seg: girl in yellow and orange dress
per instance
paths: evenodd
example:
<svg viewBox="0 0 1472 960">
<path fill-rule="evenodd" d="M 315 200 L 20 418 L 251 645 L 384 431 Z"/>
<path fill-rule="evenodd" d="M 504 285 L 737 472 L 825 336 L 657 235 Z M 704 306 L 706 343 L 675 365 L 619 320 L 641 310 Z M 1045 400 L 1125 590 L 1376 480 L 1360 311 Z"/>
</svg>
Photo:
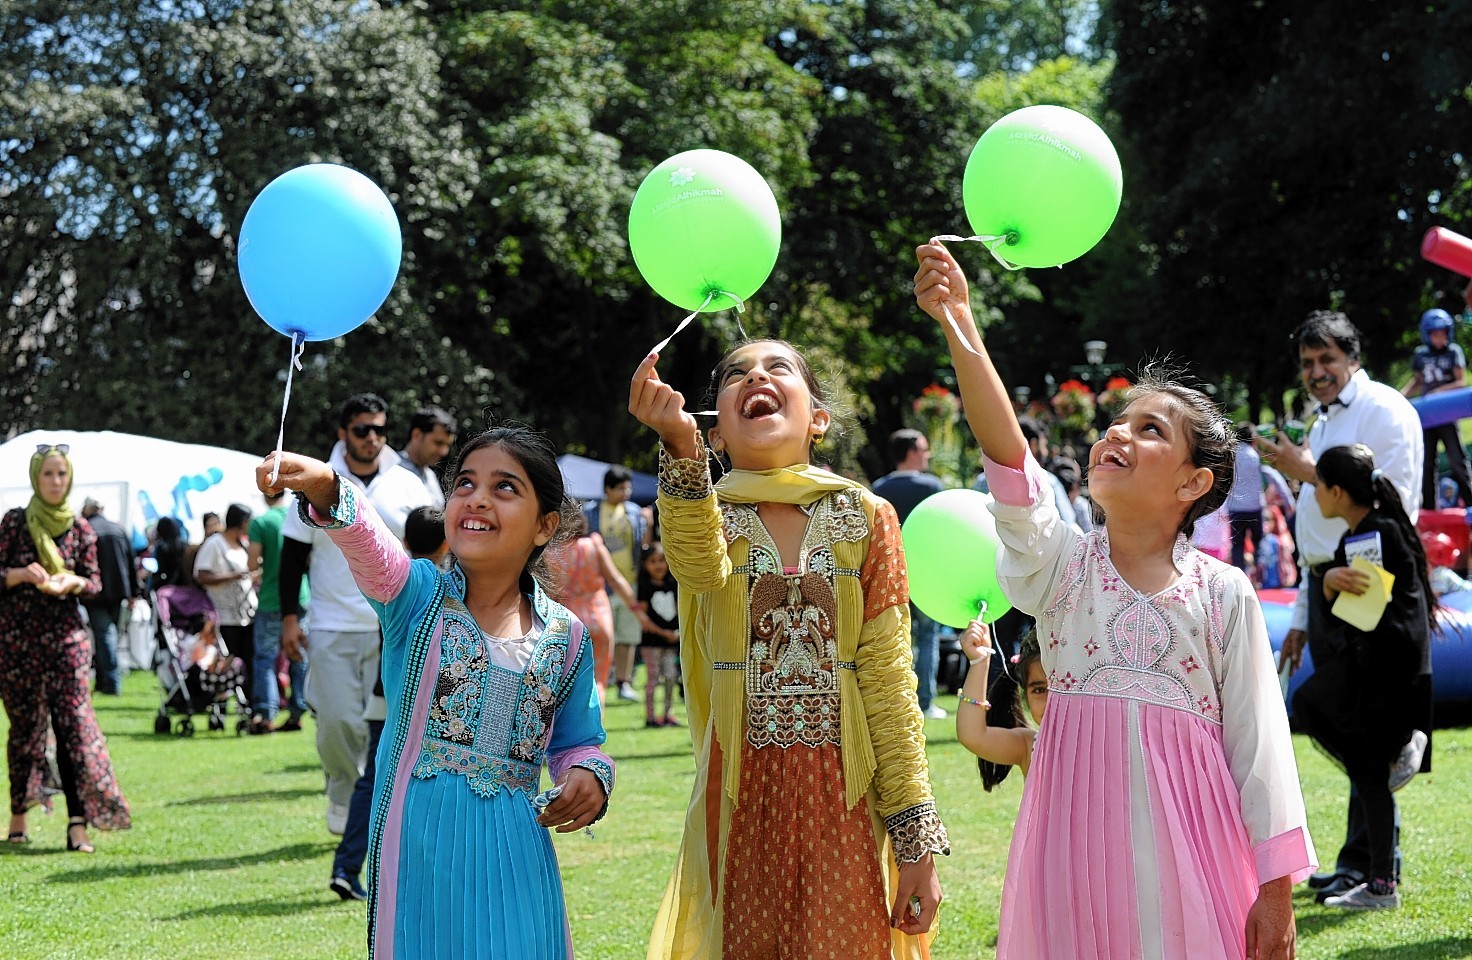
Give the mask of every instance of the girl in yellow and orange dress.
<svg viewBox="0 0 1472 960">
<path fill-rule="evenodd" d="M 712 382 L 718 416 L 710 447 L 729 456 L 732 470 L 712 485 L 704 443 L 681 395 L 658 378 L 653 354 L 638 368 L 631 385 L 630 411 L 662 439 L 659 504 L 667 562 L 680 586 L 681 657 L 698 772 L 678 860 L 656 920 L 648 953 L 649 958 L 919 958 L 930 936 L 941 894 L 932 856 L 949 852 L 946 833 L 933 804 L 910 650 L 907 579 L 894 508 L 853 482 L 809 465 L 810 448 L 832 425 L 822 393 L 805 360 L 786 342 L 764 340 L 741 344 L 717 366 Z"/>
</svg>

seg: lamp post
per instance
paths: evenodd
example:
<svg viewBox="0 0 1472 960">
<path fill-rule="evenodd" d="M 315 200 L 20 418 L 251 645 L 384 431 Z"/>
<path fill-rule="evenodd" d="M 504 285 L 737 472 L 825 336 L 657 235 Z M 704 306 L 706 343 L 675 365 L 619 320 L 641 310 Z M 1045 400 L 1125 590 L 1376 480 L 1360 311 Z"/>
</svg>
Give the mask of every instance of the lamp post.
<svg viewBox="0 0 1472 960">
<path fill-rule="evenodd" d="M 1073 365 L 1068 369 L 1085 380 L 1097 399 L 1104 391 L 1109 377 L 1123 368 L 1122 364 L 1105 362 L 1108 344 L 1105 340 L 1093 339 L 1082 343 L 1086 362 L 1081 365 Z M 1100 429 L 1100 423 L 1104 418 L 1105 412 L 1100 404 L 1095 411 L 1095 427 Z"/>
</svg>

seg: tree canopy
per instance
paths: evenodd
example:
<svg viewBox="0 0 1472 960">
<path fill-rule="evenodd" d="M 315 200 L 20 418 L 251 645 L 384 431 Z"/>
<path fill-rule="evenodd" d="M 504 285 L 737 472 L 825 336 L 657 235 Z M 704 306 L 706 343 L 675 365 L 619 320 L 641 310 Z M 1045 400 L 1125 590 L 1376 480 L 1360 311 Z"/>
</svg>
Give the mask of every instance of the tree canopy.
<svg viewBox="0 0 1472 960">
<path fill-rule="evenodd" d="M 1365 329 L 1372 361 L 1385 364 L 1423 306 L 1460 298 L 1460 281 L 1417 260 L 1417 238 L 1431 222 L 1457 223 L 1466 210 L 1467 166 L 1457 135 L 1468 126 L 1470 0 L 1424 6 L 1281 4 L 951 0 L 654 0 L 634 5 L 582 0 L 432 0 L 344 4 L 322 0 L 152 0 L 126 5 L 83 0 L 29 4 L 0 25 L 0 274 L 9 306 L 0 336 L 0 434 L 48 426 L 121 430 L 263 450 L 274 440 L 289 343 L 254 317 L 239 285 L 234 246 L 249 202 L 275 176 L 305 162 L 332 161 L 358 168 L 386 190 L 405 230 L 401 280 L 377 317 L 342 340 L 310 346 L 294 385 L 287 443 L 309 452 L 326 446 L 340 400 L 364 389 L 383 393 L 401 424 L 416 405 L 439 403 L 471 431 L 490 417 L 529 420 L 567 450 L 649 466 L 652 440 L 624 412 L 628 374 L 683 313 L 648 290 L 627 251 L 626 210 L 644 173 L 672 153 L 707 146 L 742 156 L 767 178 L 783 210 L 783 249 L 773 276 L 741 314 L 708 316 L 668 348 L 660 370 L 697 402 L 712 364 L 743 330 L 799 343 L 853 412 L 850 435 L 827 454 L 873 475 L 884 470 L 881 437 L 910 417 L 910 400 L 947 375 L 943 338 L 911 301 L 912 248 L 936 233 L 967 232 L 959 182 L 968 152 L 987 125 L 1013 108 L 1056 102 L 1095 116 L 1112 136 L 1125 164 L 1125 205 L 1097 250 L 1061 270 L 1007 272 L 974 250 L 960 250 L 1004 375 L 1038 395 L 1081 360 L 1083 339 L 1108 339 L 1113 361 L 1170 349 L 1238 397 L 1271 395 L 1291 380 L 1285 336 L 1310 307 L 1341 306 Z"/>
</svg>

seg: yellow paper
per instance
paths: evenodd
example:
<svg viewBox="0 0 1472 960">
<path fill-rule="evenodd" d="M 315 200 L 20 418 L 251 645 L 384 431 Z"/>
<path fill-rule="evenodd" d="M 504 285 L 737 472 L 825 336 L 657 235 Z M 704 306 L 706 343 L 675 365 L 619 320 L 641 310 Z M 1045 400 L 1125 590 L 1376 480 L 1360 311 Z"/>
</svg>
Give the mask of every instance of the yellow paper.
<svg viewBox="0 0 1472 960">
<path fill-rule="evenodd" d="M 1355 595 L 1344 592 L 1339 593 L 1332 607 L 1333 614 L 1363 632 L 1372 631 L 1379 623 L 1388 604 L 1395 577 L 1383 568 L 1370 562 L 1362 557 L 1355 557 L 1350 567 L 1368 574 L 1370 582 L 1364 594 Z"/>
</svg>

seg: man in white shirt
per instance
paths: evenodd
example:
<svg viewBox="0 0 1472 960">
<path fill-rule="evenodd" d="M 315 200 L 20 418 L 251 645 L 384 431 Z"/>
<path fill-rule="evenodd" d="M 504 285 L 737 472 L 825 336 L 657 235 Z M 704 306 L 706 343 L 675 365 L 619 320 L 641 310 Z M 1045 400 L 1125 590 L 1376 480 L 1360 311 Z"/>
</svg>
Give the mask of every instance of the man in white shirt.
<svg viewBox="0 0 1472 960">
<path fill-rule="evenodd" d="M 281 646 L 292 659 L 300 659 L 299 647 L 307 641 L 298 622 L 300 578 L 306 570 L 311 593 L 311 653 L 306 696 L 316 718 L 317 746 L 327 780 L 327 826 L 333 834 L 343 834 L 354 786 L 363 769 L 369 735 L 368 720 L 382 720 L 386 712 L 379 679 L 380 636 L 378 619 L 353 580 L 345 558 L 321 529 L 307 525 L 293 507 L 283 522 L 281 564 L 278 580 L 282 618 Z M 339 475 L 361 488 L 395 537 L 402 538 L 408 512 L 431 501 L 422 479 L 400 467 L 400 455 L 387 445 L 387 404 L 375 394 L 359 394 L 349 399 L 341 409 L 336 442 L 328 461 Z"/>
<path fill-rule="evenodd" d="M 1319 663 L 1327 656 L 1325 623 L 1330 615 L 1323 591 L 1323 575 L 1348 527 L 1343 520 L 1324 518 L 1314 494 L 1317 458 L 1332 447 L 1363 443 L 1373 451 L 1376 465 L 1392 481 L 1413 524 L 1420 504 L 1423 456 L 1422 426 L 1414 408 L 1396 389 L 1370 379 L 1360 366 L 1360 333 L 1342 312 L 1315 311 L 1294 331 L 1293 340 L 1305 386 L 1317 402 L 1317 416 L 1301 446 L 1280 435 L 1277 440 L 1258 440 L 1275 459 L 1278 470 L 1302 483 L 1298 494 L 1295 535 L 1302 570 L 1292 625 L 1284 641 L 1279 661 L 1297 669 L 1305 641 Z M 1316 875 L 1320 900 L 1348 892 L 1368 877 L 1369 853 L 1363 813 L 1356 794 L 1351 791 L 1348 834 L 1333 873 Z"/>
</svg>

